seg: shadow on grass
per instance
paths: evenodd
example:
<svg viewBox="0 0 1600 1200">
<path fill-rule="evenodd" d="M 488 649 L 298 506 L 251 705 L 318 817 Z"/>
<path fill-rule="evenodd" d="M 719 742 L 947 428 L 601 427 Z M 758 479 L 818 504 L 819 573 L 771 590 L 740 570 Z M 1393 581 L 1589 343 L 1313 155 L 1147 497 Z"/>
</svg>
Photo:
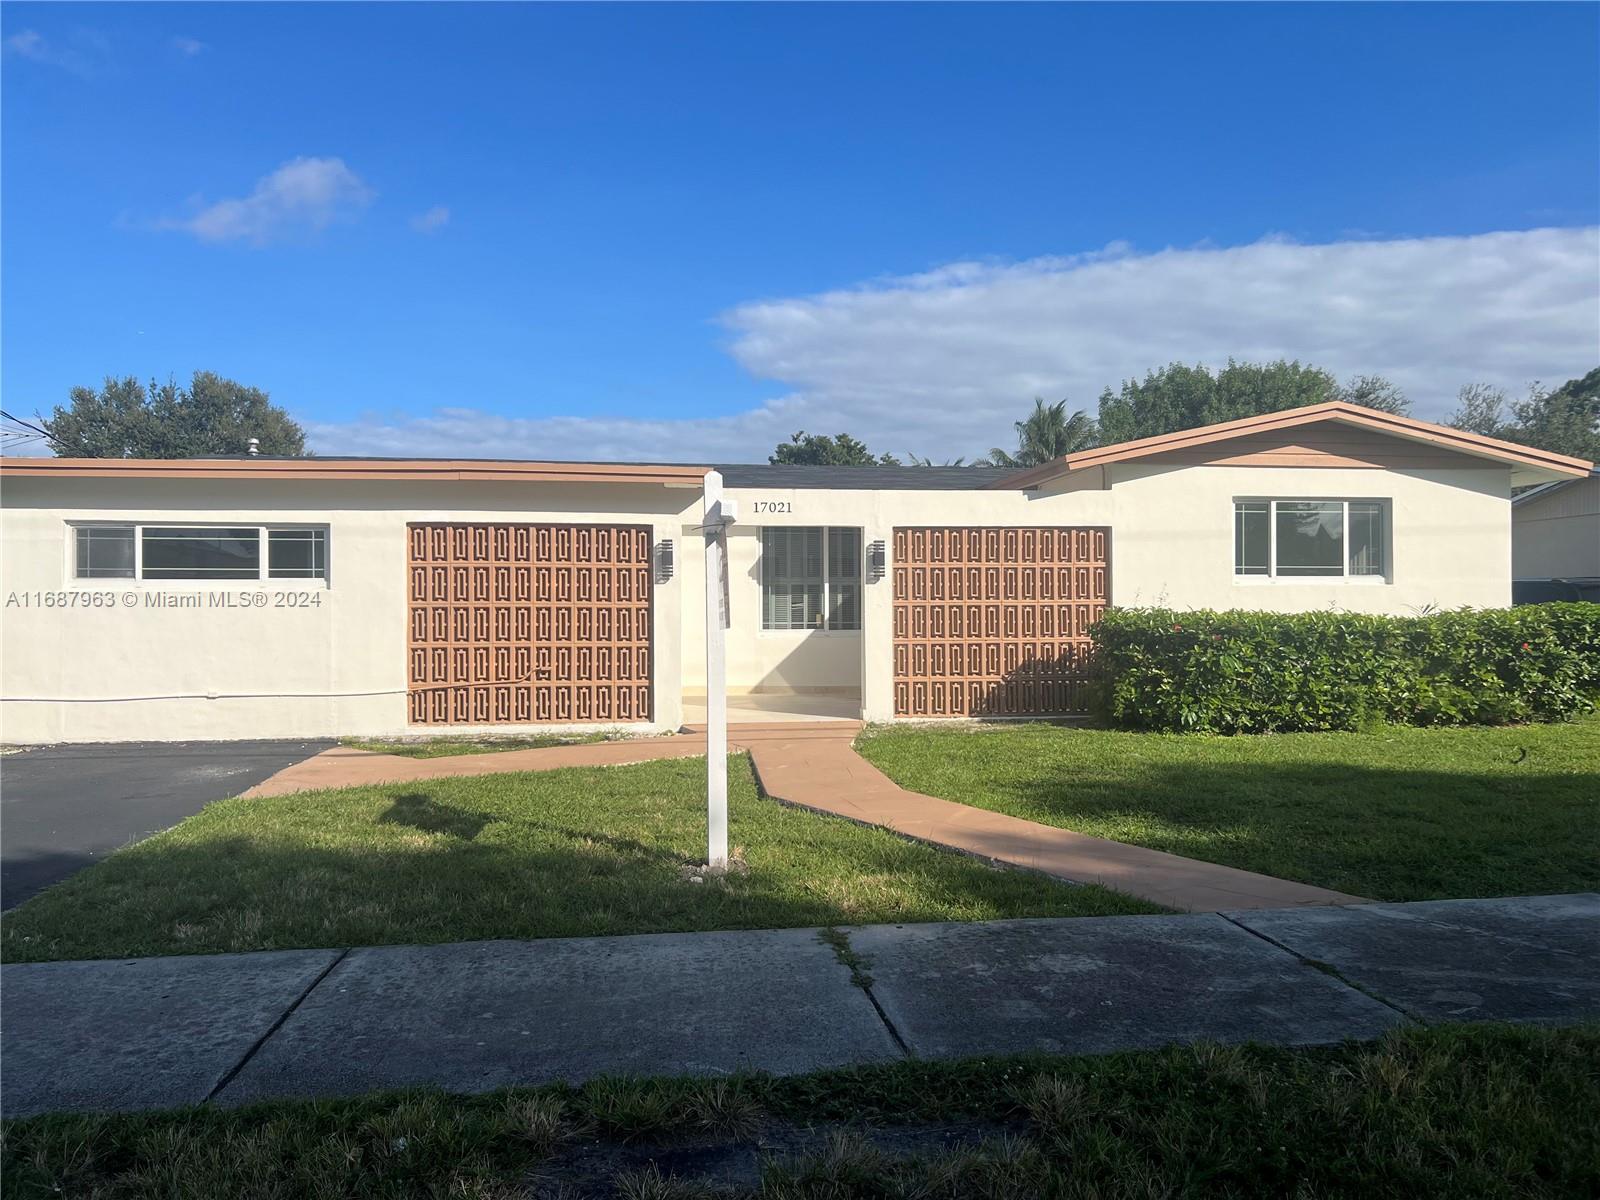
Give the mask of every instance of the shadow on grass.
<svg viewBox="0 0 1600 1200">
<path fill-rule="evenodd" d="M 1380 899 L 1398 900 L 1586 891 L 1600 888 L 1600 772 L 1521 769 L 1485 772 L 1395 768 L 1330 761 L 1218 763 L 1140 761 L 1137 757 L 1077 764 L 1059 755 L 1040 756 L 1035 767 L 1021 747 L 1000 761 L 987 756 L 964 762 L 960 747 L 939 746 L 940 753 L 912 763 L 893 753 L 871 757 L 905 787 L 1049 825 Z"/>
<path fill-rule="evenodd" d="M 6 914 L 2 957 L 13 961 L 666 932 L 1138 913 L 1154 907 L 1097 887 L 1076 887 L 1023 872 L 997 870 L 985 863 L 837 819 L 783 808 L 752 796 L 735 803 L 732 834 L 750 869 L 696 882 L 687 868 L 704 861 L 701 802 L 635 795 L 636 810 L 616 811 L 602 794 L 563 804 L 500 800 L 469 807 L 469 783 L 340 792 L 216 807 L 172 833 L 138 844 Z M 516 795 L 516 777 L 503 775 L 505 794 Z"/>
<path fill-rule="evenodd" d="M 847 909 L 794 892 L 767 873 L 694 885 L 684 878 L 688 855 L 619 852 L 614 848 L 516 847 L 446 831 L 422 845 L 357 849 L 282 845 L 244 836 L 210 839 L 203 845 L 148 844 L 134 848 L 37 895 L 5 916 L 4 961 L 85 958 L 688 931 L 706 929 L 820 926 L 847 920 Z M 434 823 L 425 817 L 394 822 L 411 829 Z"/>
<path fill-rule="evenodd" d="M 440 803 L 427 795 L 419 793 L 408 793 L 395 798 L 389 809 L 376 818 L 380 823 L 405 825 L 425 833 L 447 835 L 470 841 L 476 838 L 488 824 L 495 822 L 498 818 L 461 809 Z"/>
</svg>

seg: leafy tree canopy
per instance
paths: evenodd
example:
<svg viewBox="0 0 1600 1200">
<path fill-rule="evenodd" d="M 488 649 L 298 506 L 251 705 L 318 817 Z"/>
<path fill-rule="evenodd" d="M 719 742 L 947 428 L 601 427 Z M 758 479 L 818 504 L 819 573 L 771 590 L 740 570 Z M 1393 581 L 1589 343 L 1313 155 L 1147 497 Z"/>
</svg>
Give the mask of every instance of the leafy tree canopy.
<svg viewBox="0 0 1600 1200">
<path fill-rule="evenodd" d="M 900 460 L 888 454 L 874 455 L 862 442 L 845 433 L 834 435 L 809 435 L 802 431 L 794 434 L 788 442 L 778 445 L 768 461 L 773 464 L 790 465 L 826 465 L 847 466 L 900 465 Z"/>
<path fill-rule="evenodd" d="M 1216 374 L 1205 366 L 1176 363 L 1148 373 L 1142 381 L 1126 380 L 1118 393 L 1106 388 L 1098 403 L 1101 442 L 1115 443 L 1338 399 L 1389 412 L 1404 413 L 1410 405 L 1397 387 L 1380 376 L 1358 375 L 1342 386 L 1330 372 L 1295 361 L 1281 360 L 1260 364 L 1231 360 Z"/>
<path fill-rule="evenodd" d="M 1600 366 L 1580 378 L 1568 380 L 1553 391 L 1534 383 L 1525 399 L 1511 402 L 1504 390 L 1483 384 L 1471 384 L 1459 390 L 1457 411 L 1448 422 L 1452 427 L 1593 461 L 1600 460 Z"/>
<path fill-rule="evenodd" d="M 1329 398 L 1363 406 L 1376 410 L 1405 416 L 1410 408 L 1410 403 L 1398 386 L 1379 375 L 1359 375 L 1337 386 Z"/>
<path fill-rule="evenodd" d="M 248 453 L 250 437 L 258 438 L 261 455 L 305 456 L 304 431 L 282 408 L 271 403 L 267 393 L 208 372 L 198 371 L 185 388 L 174 381 L 144 387 L 134 377 L 108 378 L 98 392 L 84 386 L 72 389 L 68 406 L 56 406 L 52 416 L 42 422 L 59 456 L 73 457 L 185 458 Z"/>
<path fill-rule="evenodd" d="M 1013 422 L 1019 443 L 1015 454 L 998 447 L 992 449 L 983 463 L 999 467 L 1023 468 L 1041 465 L 1068 454 L 1097 444 L 1098 430 L 1094 419 L 1082 410 L 1067 414 L 1065 398 L 1053 405 L 1036 396 L 1033 410 L 1024 420 Z"/>
<path fill-rule="evenodd" d="M 1454 428 L 1483 436 L 1509 439 L 1506 412 L 1509 398 L 1504 389 L 1483 383 L 1472 383 L 1460 388 L 1457 396 L 1458 406 L 1456 412 L 1446 423 Z"/>
</svg>

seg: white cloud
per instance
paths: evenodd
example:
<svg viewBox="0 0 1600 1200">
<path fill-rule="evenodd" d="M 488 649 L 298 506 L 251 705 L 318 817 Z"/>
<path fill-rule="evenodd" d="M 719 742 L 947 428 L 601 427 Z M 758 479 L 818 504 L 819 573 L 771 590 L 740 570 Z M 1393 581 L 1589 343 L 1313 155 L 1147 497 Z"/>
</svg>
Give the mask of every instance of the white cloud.
<svg viewBox="0 0 1600 1200">
<path fill-rule="evenodd" d="M 338 221 L 352 219 L 371 202 L 375 193 L 339 158 L 300 158 L 290 161 L 260 180 L 250 196 L 202 205 L 188 218 L 159 221 L 157 228 L 185 231 L 206 242 L 246 241 L 256 246 L 320 231 Z"/>
<path fill-rule="evenodd" d="M 65 42 L 47 37 L 33 29 L 21 30 L 5 39 L 4 48 L 6 53 L 44 65 L 60 68 L 85 78 L 95 76 L 109 60 L 110 46 L 106 38 L 95 30 L 80 28 L 70 32 Z"/>
<path fill-rule="evenodd" d="M 450 221 L 450 211 L 448 207 L 441 205 L 430 208 L 426 212 L 413 216 L 410 220 L 410 225 L 413 230 L 420 233 L 432 233 L 444 227 Z"/>
<path fill-rule="evenodd" d="M 4 40 L 6 49 L 23 57 L 42 62 L 50 52 L 49 46 L 43 36 L 34 30 L 22 30 Z"/>
<path fill-rule="evenodd" d="M 793 431 L 851 432 L 879 451 L 970 457 L 1010 440 L 1011 424 L 1038 394 L 1093 411 L 1101 389 L 1172 361 L 1197 362 L 1299 358 L 1344 376 L 1376 372 L 1400 384 L 1423 419 L 1448 416 L 1459 385 L 1478 380 L 1518 391 L 1535 378 L 1554 383 L 1600 365 L 1600 230 L 1588 228 L 1314 245 L 1271 239 L 1236 248 L 1171 249 L 1142 255 L 1119 243 L 1091 254 L 1007 263 L 966 262 L 814 296 L 748 303 L 723 315 L 734 357 L 754 375 L 786 384 L 788 394 L 732 416 L 677 420 L 606 417 L 504 418 L 458 408 L 311 425 L 312 443 L 321 452 L 758 462 Z"/>
<path fill-rule="evenodd" d="M 186 36 L 177 36 L 172 38 L 170 44 L 177 53 L 185 57 L 196 57 L 208 49 L 207 44 L 195 38 Z"/>
<path fill-rule="evenodd" d="M 799 409 L 794 419 L 781 415 L 794 407 L 787 401 L 778 401 L 751 412 L 725 417 L 650 420 L 625 417 L 577 417 L 521 418 L 500 416 L 466 408 L 442 408 L 422 417 L 408 414 L 370 415 L 349 423 L 304 422 L 314 450 L 322 454 L 359 454 L 436 457 L 525 458 L 559 460 L 728 462 L 765 460 L 773 444 L 797 428 L 788 421 L 806 419 Z M 775 437 L 771 431 L 780 428 L 786 432 Z"/>
</svg>

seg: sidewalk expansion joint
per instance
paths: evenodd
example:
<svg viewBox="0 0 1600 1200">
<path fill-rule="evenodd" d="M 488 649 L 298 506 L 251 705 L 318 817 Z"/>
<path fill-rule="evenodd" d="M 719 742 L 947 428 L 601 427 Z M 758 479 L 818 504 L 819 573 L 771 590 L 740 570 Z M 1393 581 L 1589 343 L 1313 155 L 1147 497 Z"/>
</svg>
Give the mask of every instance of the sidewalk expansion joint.
<svg viewBox="0 0 1600 1200">
<path fill-rule="evenodd" d="M 915 1054 L 896 1028 L 872 990 L 873 979 L 868 971 L 870 960 L 853 948 L 845 931 L 835 926 L 829 926 L 818 930 L 818 938 L 832 949 L 837 960 L 850 971 L 851 983 L 861 989 L 896 1045 L 906 1058 L 916 1058 Z"/>
<path fill-rule="evenodd" d="M 346 947 L 322 970 L 314 978 L 300 994 L 249 1048 L 235 1065 L 227 1071 L 205 1097 L 205 1104 L 213 1101 L 238 1075 L 266 1043 L 285 1023 L 310 995 L 351 952 L 352 948 Z"/>
<path fill-rule="evenodd" d="M 1285 952 L 1301 964 L 1322 974 L 1396 1012 L 1408 1020 L 1426 1026 L 1426 1020 L 1401 1005 L 1347 977 L 1331 964 L 1302 955 L 1291 947 L 1236 920 L 1226 913 L 1218 912 L 1218 916 L 1246 932 Z"/>
</svg>

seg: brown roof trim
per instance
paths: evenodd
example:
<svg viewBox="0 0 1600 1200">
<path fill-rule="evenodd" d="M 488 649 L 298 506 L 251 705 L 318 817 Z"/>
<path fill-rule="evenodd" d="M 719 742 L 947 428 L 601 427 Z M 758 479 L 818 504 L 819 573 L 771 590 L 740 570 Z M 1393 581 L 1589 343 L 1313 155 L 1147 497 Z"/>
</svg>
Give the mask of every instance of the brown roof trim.
<svg viewBox="0 0 1600 1200">
<path fill-rule="evenodd" d="M 474 460 L 442 460 L 232 459 L 0 458 L 0 476 L 95 478 L 236 479 L 277 479 L 301 481 L 354 480 L 395 481 L 579 482 L 627 484 L 697 484 L 711 468 L 699 466 Z"/>
<path fill-rule="evenodd" d="M 1562 476 L 1583 477 L 1595 466 L 1588 461 L 1339 401 L 1332 401 L 1080 451 L 986 486 L 998 489 L 1028 488 L 1067 472 L 1132 460 L 1249 435 L 1331 420 L 1518 466 L 1533 467 Z"/>
</svg>

